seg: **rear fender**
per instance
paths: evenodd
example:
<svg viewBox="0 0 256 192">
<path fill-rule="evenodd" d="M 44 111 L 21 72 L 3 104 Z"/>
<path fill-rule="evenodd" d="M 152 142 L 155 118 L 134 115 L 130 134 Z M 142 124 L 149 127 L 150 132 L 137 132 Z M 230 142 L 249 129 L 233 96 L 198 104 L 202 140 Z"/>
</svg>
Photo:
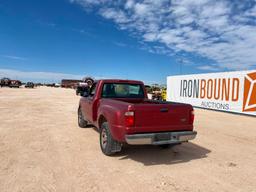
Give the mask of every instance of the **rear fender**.
<svg viewBox="0 0 256 192">
<path fill-rule="evenodd" d="M 122 126 L 118 125 L 116 112 L 110 112 L 112 113 L 107 112 L 101 113 L 100 114 L 97 121 L 98 128 L 100 131 L 102 123 L 107 121 L 109 124 L 109 128 L 112 136 L 114 140 L 119 141 L 124 141 L 124 128 Z"/>
</svg>

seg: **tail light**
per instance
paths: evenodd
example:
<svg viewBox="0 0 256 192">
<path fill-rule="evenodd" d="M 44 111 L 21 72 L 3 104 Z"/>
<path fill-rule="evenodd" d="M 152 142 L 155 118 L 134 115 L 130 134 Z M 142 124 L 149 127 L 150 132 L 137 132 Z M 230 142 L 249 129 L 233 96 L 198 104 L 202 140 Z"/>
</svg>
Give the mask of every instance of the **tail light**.
<svg viewBox="0 0 256 192">
<path fill-rule="evenodd" d="M 190 113 L 190 118 L 189 123 L 192 124 L 194 123 L 194 118 L 195 114 L 194 116 L 194 110 L 191 110 Z"/>
<path fill-rule="evenodd" d="M 134 116 L 134 112 L 132 111 L 128 111 L 130 112 L 126 112 L 125 115 L 125 125 L 128 127 L 134 126 L 135 120 Z"/>
</svg>

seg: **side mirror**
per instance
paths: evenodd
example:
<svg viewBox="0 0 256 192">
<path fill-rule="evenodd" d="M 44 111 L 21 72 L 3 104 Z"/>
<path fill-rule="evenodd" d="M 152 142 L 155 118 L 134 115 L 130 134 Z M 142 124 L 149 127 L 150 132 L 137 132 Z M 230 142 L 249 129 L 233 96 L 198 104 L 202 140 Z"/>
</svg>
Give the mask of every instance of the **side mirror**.
<svg viewBox="0 0 256 192">
<path fill-rule="evenodd" d="M 86 91 L 85 90 L 82 94 L 83 97 L 88 97 L 89 95 L 90 94 Z"/>
</svg>

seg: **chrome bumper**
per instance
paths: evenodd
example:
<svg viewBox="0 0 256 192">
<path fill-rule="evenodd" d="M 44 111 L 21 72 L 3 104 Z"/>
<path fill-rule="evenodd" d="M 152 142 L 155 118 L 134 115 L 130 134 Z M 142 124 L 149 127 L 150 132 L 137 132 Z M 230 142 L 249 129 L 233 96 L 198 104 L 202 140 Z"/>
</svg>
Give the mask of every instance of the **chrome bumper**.
<svg viewBox="0 0 256 192">
<path fill-rule="evenodd" d="M 125 138 L 127 143 L 131 145 L 147 145 L 145 144 L 152 145 L 173 144 L 177 143 L 186 142 L 195 138 L 197 134 L 197 132 L 195 131 L 184 131 L 180 132 L 170 132 L 150 133 L 140 134 L 126 135 Z"/>
</svg>

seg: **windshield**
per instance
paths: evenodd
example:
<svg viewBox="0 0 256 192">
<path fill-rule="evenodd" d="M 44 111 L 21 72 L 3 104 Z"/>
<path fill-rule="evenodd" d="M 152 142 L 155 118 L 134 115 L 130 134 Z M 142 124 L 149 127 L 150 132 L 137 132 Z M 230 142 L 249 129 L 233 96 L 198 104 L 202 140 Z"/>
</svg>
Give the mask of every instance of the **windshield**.
<svg viewBox="0 0 256 192">
<path fill-rule="evenodd" d="M 138 84 L 134 84 L 118 83 L 106 83 L 103 85 L 102 98 L 144 98 L 144 93 L 142 85 Z"/>
</svg>

